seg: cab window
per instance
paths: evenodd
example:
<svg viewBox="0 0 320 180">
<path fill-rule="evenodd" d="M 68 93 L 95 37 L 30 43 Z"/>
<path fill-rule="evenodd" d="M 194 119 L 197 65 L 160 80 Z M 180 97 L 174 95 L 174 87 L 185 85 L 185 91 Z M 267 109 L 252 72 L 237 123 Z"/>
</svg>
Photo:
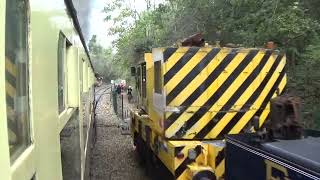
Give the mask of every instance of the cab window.
<svg viewBox="0 0 320 180">
<path fill-rule="evenodd" d="M 146 63 L 142 64 L 142 80 L 141 78 L 142 82 L 142 94 L 141 92 L 142 96 L 142 97 L 146 98 L 146 82 L 147 84 L 146 79 L 147 81 L 146 76 L 146 64 L 144 64 Z"/>
<path fill-rule="evenodd" d="M 140 94 L 141 96 L 140 90 L 141 92 L 141 70 L 140 65 L 137 69 L 136 84 L 137 82 L 136 86 L 138 90 L 138 91 Z"/>
<path fill-rule="evenodd" d="M 154 62 L 154 85 L 155 93 L 162 94 L 162 82 L 161 75 L 162 77 L 161 66 L 161 61 L 158 61 Z"/>
</svg>

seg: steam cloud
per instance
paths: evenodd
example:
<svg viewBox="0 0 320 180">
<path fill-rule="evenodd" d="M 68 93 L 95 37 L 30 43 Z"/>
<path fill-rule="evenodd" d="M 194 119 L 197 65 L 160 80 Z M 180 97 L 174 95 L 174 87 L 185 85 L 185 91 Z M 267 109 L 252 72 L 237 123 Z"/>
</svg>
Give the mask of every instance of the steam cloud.
<svg viewBox="0 0 320 180">
<path fill-rule="evenodd" d="M 88 42 L 91 37 L 89 37 L 90 35 L 90 17 L 91 9 L 95 0 L 72 0 L 72 1 L 77 12 L 78 19 L 84 36 L 86 43 L 88 43 Z"/>
</svg>

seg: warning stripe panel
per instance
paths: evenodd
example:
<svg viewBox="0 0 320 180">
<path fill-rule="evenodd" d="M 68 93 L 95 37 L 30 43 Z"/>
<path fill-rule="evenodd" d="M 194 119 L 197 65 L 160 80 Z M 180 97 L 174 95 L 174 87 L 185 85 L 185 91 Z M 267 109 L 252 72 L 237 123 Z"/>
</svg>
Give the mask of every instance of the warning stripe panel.
<svg viewBox="0 0 320 180">
<path fill-rule="evenodd" d="M 209 116 L 209 114 L 207 114 L 212 107 L 217 103 L 219 99 L 227 99 L 230 94 L 231 93 L 226 93 L 228 89 L 231 90 L 236 90 L 237 85 L 231 86 L 235 81 L 236 83 L 235 79 L 239 80 L 239 76 L 246 68 L 253 59 L 254 59 L 258 52 L 258 50 L 252 50 L 247 53 L 242 59 L 234 57 L 235 61 L 240 62 L 237 66 L 231 73 L 226 80 L 222 83 L 214 94 L 206 101 L 202 107 L 200 107 L 198 111 L 194 113 L 192 117 L 187 121 L 185 122 L 184 126 L 177 131 L 176 136 L 180 136 L 180 137 L 184 136 L 187 131 L 196 123 L 202 118 L 205 116 L 203 115 Z M 191 135 L 194 132 L 190 132 Z"/>
<path fill-rule="evenodd" d="M 221 49 L 217 55 L 213 58 L 210 60 L 209 64 L 206 65 L 203 70 L 201 68 L 201 73 L 199 73 L 192 79 L 190 76 L 190 83 L 189 83 L 180 91 L 170 103 L 168 101 L 168 97 L 169 93 L 167 96 L 167 100 L 168 106 L 173 106 L 182 104 L 190 95 L 190 93 L 194 92 L 195 91 L 205 82 L 208 77 L 219 65 L 226 57 L 229 53 L 231 51 L 227 50 L 223 50 Z M 199 106 L 203 105 L 204 102 L 207 97 L 204 97 L 204 94 L 208 94 L 209 90 L 211 92 L 217 91 L 216 90 L 218 86 L 218 79 L 220 78 L 216 78 L 206 89 L 203 89 L 203 92 L 196 101 L 192 102 L 191 106 Z M 215 52 L 210 52 L 213 53 Z M 205 99 L 200 99 L 203 98 Z"/>
<path fill-rule="evenodd" d="M 228 53 L 218 66 L 209 74 L 205 81 L 202 82 L 197 88 L 197 89 L 192 92 L 188 92 L 191 93 L 188 97 L 188 98 L 183 101 L 180 106 L 181 108 L 188 107 L 192 105 L 194 101 L 196 101 L 219 76 L 224 70 L 232 61 L 235 56 L 236 58 L 237 52 L 236 48 L 235 50 L 234 48 L 232 51 Z M 177 113 L 173 113 L 166 119 L 165 123 L 165 127 L 166 129 L 170 127 L 183 113 L 185 109 L 182 109 L 181 111 Z"/>
<path fill-rule="evenodd" d="M 197 53 L 200 48 L 190 47 L 187 52 L 178 60 L 177 61 L 164 75 L 164 85 L 166 85 L 174 75 L 178 73 L 178 71 L 190 61 L 193 56 Z M 176 52 L 175 54 L 177 54 Z"/>
<path fill-rule="evenodd" d="M 257 110 L 253 111 L 250 111 L 243 115 L 241 119 L 239 120 L 238 121 L 228 133 L 229 134 L 236 134 L 240 132 L 251 119 L 255 116 L 259 117 L 259 124 L 263 125 L 270 113 L 270 109 L 267 108 L 268 105 L 269 108 L 270 104 L 270 100 L 278 95 L 272 90 L 268 93 L 268 95 L 264 100 L 264 105 L 263 103 L 258 111 Z M 286 82 L 286 78 L 281 76 L 277 79 L 279 80 L 280 78 L 282 82 L 278 85 L 280 95 L 282 93 L 285 87 Z M 273 91 L 273 95 L 270 99 L 269 93 L 270 95 Z M 266 106 L 265 104 L 267 104 L 267 106 Z"/>
<path fill-rule="evenodd" d="M 199 50 L 181 69 L 168 81 L 164 88 L 165 88 L 167 94 L 167 101 L 168 103 L 169 94 L 176 92 L 175 88 L 181 83 L 183 79 L 187 77 L 195 68 L 195 67 L 203 62 L 203 58 L 207 55 L 207 52 L 205 51 Z M 174 98 L 174 96 L 171 97 Z"/>
<path fill-rule="evenodd" d="M 234 134 L 235 133 L 240 132 L 243 127 L 238 125 L 245 124 L 249 121 L 249 120 L 255 116 L 260 117 L 261 114 L 272 97 L 279 86 L 280 82 L 283 80 L 285 73 L 283 72 L 277 78 L 276 82 L 274 82 L 272 89 L 268 92 L 266 97 L 265 97 L 263 101 L 265 103 L 261 104 L 261 105 L 259 109 L 259 113 L 258 113 L 254 115 L 254 113 L 256 110 L 255 111 L 251 111 L 244 113 L 239 113 L 240 116 L 229 124 L 228 125 L 222 132 L 220 135 L 222 137 L 224 133 L 230 133 Z M 261 98 L 263 98 L 262 96 Z"/>
<path fill-rule="evenodd" d="M 234 103 L 230 103 L 230 107 L 220 106 L 220 104 L 225 104 L 229 102 L 232 94 L 235 94 L 234 91 L 239 91 L 239 86 L 243 81 L 243 77 L 239 75 L 243 72 L 250 72 L 253 68 L 248 64 L 252 61 L 256 61 L 257 53 L 257 51 L 250 51 L 236 69 L 230 74 L 227 80 L 222 83 L 218 90 L 213 94 L 205 104 L 205 106 L 210 107 L 210 108 L 204 109 L 200 108 L 201 111 L 196 112 L 191 119 L 189 119 L 184 127 L 185 129 L 181 128 L 178 132 L 180 134 L 190 136 L 192 137 L 195 133 L 192 132 L 197 132 L 203 123 L 206 123 L 206 119 L 210 118 L 211 114 L 217 114 L 212 108 L 216 103 L 219 103 L 216 110 L 223 111 L 230 108 Z M 261 60 L 261 58 L 258 59 Z M 236 96 L 239 97 L 241 96 Z"/>
<path fill-rule="evenodd" d="M 278 88 L 280 82 L 269 82 L 270 78 L 279 72 L 282 77 L 286 77 L 283 68 L 285 61 L 285 57 L 272 50 L 264 50 L 252 49 L 242 54 L 243 58 L 239 58 L 239 49 L 231 49 L 215 67 L 202 81 L 195 83 L 195 79 L 201 80 L 198 75 L 209 68 L 208 67 L 219 53 L 222 49 L 216 48 L 211 49 L 200 61 L 191 56 L 196 56 L 199 49 L 190 48 L 180 59 L 176 61 L 165 75 L 167 77 L 166 84 L 173 78 L 180 79 L 170 85 L 171 89 L 166 98 L 167 105 L 179 106 L 180 111 L 166 114 L 165 126 L 166 132 L 166 137 L 173 139 L 193 139 L 214 138 L 210 134 L 214 127 L 219 125 L 218 133 L 214 133 L 218 137 L 222 136 L 230 132 L 232 128 L 236 125 L 243 115 L 251 108 L 257 108 L 255 102 L 260 99 L 260 94 L 267 89 L 272 92 L 274 88 Z M 193 63 L 193 68 L 179 73 L 182 68 L 187 69 L 188 62 Z M 230 112 L 235 106 L 241 104 L 240 107 L 235 107 L 241 112 Z M 213 84 L 218 78 L 219 80 L 216 88 L 212 91 Z M 193 91 L 186 91 L 192 82 Z M 172 49 L 169 59 L 176 53 Z M 220 122 L 225 120 L 225 117 L 228 122 L 224 122 L 223 127 Z M 231 72 L 224 75 L 223 73 L 228 70 Z M 180 99 L 178 105 L 174 99 Z M 264 74 L 269 67 L 270 69 L 266 75 Z M 183 93 L 182 99 L 178 96 Z M 245 119 L 243 123 L 251 119 Z M 270 101 L 271 97 L 265 99 Z M 263 112 L 263 105 L 260 106 Z M 171 62 L 169 60 L 165 63 Z M 174 76 L 181 76 L 177 78 Z"/>
<path fill-rule="evenodd" d="M 244 79 L 243 83 L 237 89 L 237 90 L 228 101 L 221 109 L 223 110 L 212 118 L 208 124 L 202 129 L 200 131 L 196 136 L 196 138 L 203 138 L 209 134 L 209 133 L 216 125 L 220 124 L 228 124 L 229 120 L 228 119 L 223 117 L 227 114 L 228 115 L 231 113 L 228 113 L 232 106 L 237 103 L 238 100 L 242 101 L 249 98 L 244 104 L 242 104 L 242 108 L 238 111 L 245 111 L 250 108 L 250 107 L 253 102 L 250 101 L 250 98 L 254 100 L 254 96 L 252 96 L 252 93 L 257 93 L 257 90 L 253 91 L 255 89 L 251 88 L 251 86 L 255 86 L 254 80 L 259 79 L 259 75 L 264 72 L 261 72 L 269 60 L 271 56 L 271 52 L 266 52 L 266 53 L 260 62 L 246 79 Z M 218 130 L 219 131 L 225 127 L 220 127 L 220 129 L 215 129 L 215 134 Z M 260 86 L 264 86 L 264 83 L 261 83 Z M 230 115 L 234 115 L 239 113 L 233 113 Z M 224 122 L 219 122 L 222 121 Z"/>
<path fill-rule="evenodd" d="M 175 123 L 166 130 L 166 137 L 181 137 L 181 134 L 177 134 L 177 131 L 182 128 L 186 129 L 185 128 L 185 122 L 192 117 L 194 117 L 195 112 L 197 112 L 202 109 L 209 108 L 211 107 L 204 104 L 208 101 L 208 97 L 213 95 L 219 89 L 218 82 L 224 82 L 229 76 L 224 73 L 219 73 L 221 74 L 218 74 L 214 81 L 206 88 L 206 90 L 201 93 L 198 98 L 196 98 L 194 102 L 193 101 L 190 107 L 190 105 L 186 106 L 187 108 L 182 110 L 178 118 L 174 121 Z M 244 53 L 235 53 L 233 60 L 225 67 L 231 72 L 236 69 L 241 62 L 244 58 L 246 54 Z M 224 59 L 225 59 L 229 58 L 226 55 Z M 224 63 L 222 62 L 221 62 L 218 67 L 222 64 Z M 206 80 L 209 79 L 208 77 Z"/>
<path fill-rule="evenodd" d="M 272 86 L 272 89 L 269 90 L 269 94 L 274 94 L 276 88 L 278 88 L 280 82 L 285 74 L 283 70 L 283 64 L 280 64 L 282 57 L 283 56 L 279 56 L 271 68 L 269 72 L 257 89 L 256 89 L 250 97 L 245 104 L 249 106 L 255 104 L 255 102 L 261 98 L 260 95 L 262 94 L 263 96 L 263 91 L 267 91 L 267 87 Z M 234 128 L 237 123 L 241 120 L 248 122 L 253 116 L 249 115 L 255 110 L 251 110 L 247 111 L 248 107 L 244 106 L 243 106 L 239 112 L 229 121 L 227 125 L 219 129 L 213 129 L 213 127 L 209 127 L 207 131 L 202 131 L 195 137 L 200 138 L 207 138 L 211 137 L 209 135 L 212 130 L 213 132 L 213 138 L 224 138 L 224 135 L 229 133 L 230 132 L 232 128 Z M 273 81 L 273 77 L 277 77 L 277 74 L 276 69 L 278 69 L 282 71 L 276 82 Z M 259 104 L 255 106 L 258 106 L 261 110 L 265 109 L 265 106 Z M 264 101 L 266 102 L 266 103 L 270 101 L 271 97 L 267 96 Z M 237 132 L 240 132 L 242 130 L 243 126 L 240 128 L 238 128 Z M 220 116 L 224 116 L 226 114 L 224 114 Z M 224 120 L 224 117 L 221 118 Z"/>
<path fill-rule="evenodd" d="M 173 100 L 176 96 L 178 96 L 181 91 L 185 89 L 187 85 L 189 85 L 191 81 L 203 71 L 207 66 L 216 56 L 220 51 L 220 48 L 214 48 L 209 52 L 202 58 L 197 58 L 199 62 L 193 67 L 186 67 L 189 68 L 191 70 L 188 74 L 184 75 L 178 74 L 180 75 L 176 75 L 180 77 L 183 76 L 183 79 L 175 86 L 174 86 L 173 90 L 169 91 L 167 87 L 168 85 L 164 88 L 166 89 L 168 94 L 166 98 L 166 102 L 168 106 Z"/>
</svg>

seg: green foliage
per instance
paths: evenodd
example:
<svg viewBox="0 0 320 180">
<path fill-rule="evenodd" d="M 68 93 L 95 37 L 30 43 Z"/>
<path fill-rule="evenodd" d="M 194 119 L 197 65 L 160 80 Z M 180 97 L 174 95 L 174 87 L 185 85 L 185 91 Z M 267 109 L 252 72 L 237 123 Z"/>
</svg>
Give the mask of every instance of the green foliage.
<svg viewBox="0 0 320 180">
<path fill-rule="evenodd" d="M 291 92 L 300 96 L 303 100 L 303 117 L 309 121 L 306 121 L 306 126 L 312 128 L 316 127 L 320 128 L 320 77 L 320 70 L 319 72 L 320 66 L 320 39 L 316 38 L 316 39 L 312 41 L 310 45 L 307 46 L 304 53 L 299 60 L 293 72 L 289 74 L 290 81 L 289 88 Z"/>
<path fill-rule="evenodd" d="M 150 0 L 146 0 L 147 8 L 144 12 L 137 12 L 129 2 L 124 0 L 113 0 L 108 2 L 104 10 L 106 14 L 106 21 L 112 22 L 113 26 L 108 34 L 119 37 L 113 44 L 117 51 L 112 58 L 113 65 L 123 71 L 124 76 L 128 74 L 129 67 L 144 59 L 143 52 L 150 52 L 153 47 L 170 46 L 174 45 L 184 38 L 197 32 L 202 32 L 206 40 L 212 44 L 219 40 L 221 45 L 228 43 L 238 44 L 247 47 L 263 47 L 267 41 L 274 41 L 278 46 L 278 48 L 286 52 L 288 61 L 289 80 L 288 89 L 303 98 L 303 104 L 305 115 L 306 126 L 314 128 L 317 121 L 313 122 L 316 118 L 320 119 L 320 97 L 319 93 L 320 87 L 319 59 L 320 55 L 320 30 L 320 14 L 318 8 L 320 4 L 319 0 L 202 0 L 165 0 L 161 3 L 156 5 L 152 4 Z"/>
<path fill-rule="evenodd" d="M 89 45 L 89 50 L 91 54 L 91 57 L 95 71 L 101 76 L 103 77 L 105 82 L 109 82 L 113 79 L 117 79 L 122 76 L 122 72 L 123 66 L 118 64 L 114 59 L 114 53 L 113 55 L 111 48 L 105 49 L 100 45 L 97 42 L 97 37 L 98 36 L 94 35 L 93 36 L 89 42 L 88 47 Z"/>
</svg>

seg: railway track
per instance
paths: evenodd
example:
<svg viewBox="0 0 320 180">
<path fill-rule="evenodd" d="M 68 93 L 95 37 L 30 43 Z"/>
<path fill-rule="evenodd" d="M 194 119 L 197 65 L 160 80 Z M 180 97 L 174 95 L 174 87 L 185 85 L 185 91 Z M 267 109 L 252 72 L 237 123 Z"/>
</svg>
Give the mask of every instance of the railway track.
<svg viewBox="0 0 320 180">
<path fill-rule="evenodd" d="M 135 156 L 133 145 L 130 136 L 122 135 L 121 125 L 121 121 L 114 112 L 112 105 L 110 101 L 110 93 L 111 87 L 107 85 L 104 85 L 96 90 L 96 96 L 99 100 L 96 107 L 96 128 L 97 134 L 95 146 L 92 151 L 91 162 L 91 180 L 128 180 L 126 179 L 135 180 L 149 180 L 145 175 L 143 168 L 139 164 Z"/>
</svg>

